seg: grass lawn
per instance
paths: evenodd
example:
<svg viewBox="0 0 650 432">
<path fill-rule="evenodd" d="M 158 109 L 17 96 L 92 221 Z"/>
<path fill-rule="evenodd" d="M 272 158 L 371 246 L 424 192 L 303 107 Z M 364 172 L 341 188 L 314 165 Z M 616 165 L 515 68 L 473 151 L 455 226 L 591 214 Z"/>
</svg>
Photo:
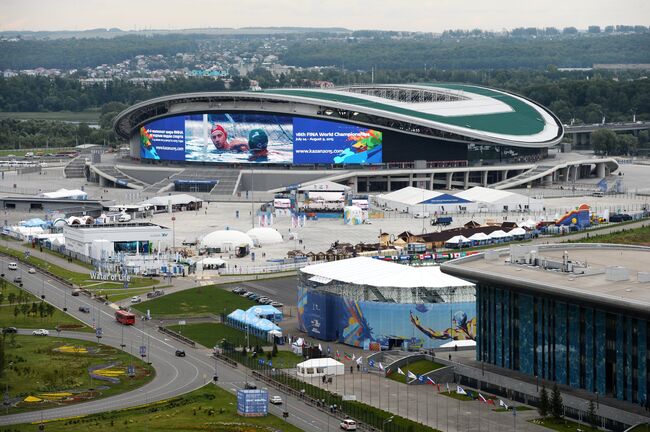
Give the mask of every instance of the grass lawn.
<svg viewBox="0 0 650 432">
<path fill-rule="evenodd" d="M 29 316 L 25 315 L 21 312 L 15 315 L 15 308 L 20 306 L 15 300 L 13 304 L 9 304 L 9 295 L 14 294 L 17 298 L 21 290 L 26 296 L 26 300 L 24 303 L 31 309 L 33 303 L 39 304 L 42 300 L 8 282 L 6 282 L 0 291 L 2 294 L 2 301 L 0 304 L 0 327 L 6 327 L 13 326 L 23 328 L 40 328 L 53 329 L 59 325 L 68 326 L 79 326 L 74 330 L 81 331 L 93 331 L 91 329 L 73 317 L 55 308 L 53 315 L 42 318 L 40 316 Z"/>
<path fill-rule="evenodd" d="M 610 243 L 621 244 L 650 246 L 650 226 L 632 229 L 609 234 L 597 235 L 590 235 L 590 237 L 579 240 L 580 243 Z"/>
<path fill-rule="evenodd" d="M 456 391 L 446 392 L 448 391 L 443 391 L 438 394 L 444 395 L 451 398 L 463 401 L 471 401 L 475 400 L 475 399 L 467 395 L 457 393 Z"/>
<path fill-rule="evenodd" d="M 444 367 L 444 365 L 434 362 L 427 360 L 419 360 L 400 368 L 407 375 L 409 370 L 416 375 L 420 375 Z M 403 383 L 409 381 L 405 379 L 405 376 L 399 374 L 395 371 L 389 375 L 389 378 L 397 382 Z"/>
<path fill-rule="evenodd" d="M 513 408 L 516 408 L 517 411 L 527 411 L 535 409 L 533 408 L 528 406 L 522 405 L 518 405 L 520 406 L 509 406 L 507 411 L 505 408 L 500 408 L 494 409 L 491 411 L 498 412 L 512 412 Z"/>
<path fill-rule="evenodd" d="M 650 423 L 644 423 L 646 424 L 642 424 L 638 425 L 631 429 L 630 430 L 629 432 L 650 432 Z"/>
<path fill-rule="evenodd" d="M 127 431 L 131 432 L 160 431 L 193 432 L 200 430 L 205 431 L 236 432 L 267 432 L 271 431 L 300 432 L 300 429 L 273 415 L 262 417 L 241 417 L 237 415 L 237 396 L 211 384 L 185 395 L 155 403 L 104 413 L 50 421 L 46 422 L 45 430 L 49 432 L 104 432 Z M 38 423 L 10 426 L 11 431 L 22 432 L 38 431 Z"/>
<path fill-rule="evenodd" d="M 588 425 L 565 419 L 556 420 L 551 418 L 538 418 L 536 419 L 529 420 L 529 422 L 553 430 L 560 432 L 575 432 L 579 429 L 583 431 L 595 431 L 598 429 L 593 429 Z"/>
<path fill-rule="evenodd" d="M 15 258 L 20 261 L 28 264 L 48 271 L 56 275 L 61 278 L 69 281 L 75 285 L 93 290 L 114 288 L 123 286 L 122 283 L 99 281 L 90 280 L 89 273 L 81 273 L 75 272 L 51 263 L 45 260 L 32 256 L 25 258 L 24 251 L 29 249 L 20 250 L 10 247 L 3 246 L 0 246 L 0 251 Z M 150 287 L 159 283 L 159 280 L 147 278 L 132 278 L 129 284 L 129 288 L 139 288 Z"/>
<path fill-rule="evenodd" d="M 187 337 L 204 346 L 209 348 L 213 347 L 219 342 L 224 339 L 238 346 L 244 345 L 246 341 L 246 333 L 220 323 L 198 323 L 194 324 L 168 326 L 169 329 L 178 332 Z M 249 341 L 252 347 L 257 345 L 264 346 L 268 346 L 271 344 L 267 341 L 249 334 Z"/>
<path fill-rule="evenodd" d="M 304 360 L 302 356 L 297 355 L 290 351 L 279 350 L 277 356 L 271 358 L 272 362 L 272 365 L 274 368 L 285 369 L 295 368 L 296 364 L 301 362 Z M 266 352 L 270 352 L 271 350 L 267 348 Z"/>
<path fill-rule="evenodd" d="M 214 314 L 229 313 L 236 309 L 241 309 L 245 310 L 258 304 L 256 302 L 240 296 L 222 288 L 222 285 L 209 285 L 190 289 L 161 297 L 141 303 L 134 308 L 145 314 L 148 308 L 156 318 L 167 316 L 182 317 L 187 317 L 204 315 L 210 313 Z"/>
<path fill-rule="evenodd" d="M 6 363 L 7 367 L 5 381 L 8 385 L 9 393 L 12 403 L 9 409 L 9 414 L 37 409 L 51 408 L 115 395 L 138 387 L 150 381 L 154 375 L 154 369 L 140 360 L 120 350 L 93 342 L 54 337 L 42 337 L 19 335 L 10 335 L 5 338 Z M 111 383 L 104 380 L 92 379 L 87 368 L 100 366 L 97 375 L 119 378 L 119 382 Z M 126 370 L 128 365 L 135 366 L 135 377 L 129 377 Z M 29 397 L 35 398 L 32 402 L 24 401 Z M 3 408 L 2 415 L 6 412 Z"/>
</svg>

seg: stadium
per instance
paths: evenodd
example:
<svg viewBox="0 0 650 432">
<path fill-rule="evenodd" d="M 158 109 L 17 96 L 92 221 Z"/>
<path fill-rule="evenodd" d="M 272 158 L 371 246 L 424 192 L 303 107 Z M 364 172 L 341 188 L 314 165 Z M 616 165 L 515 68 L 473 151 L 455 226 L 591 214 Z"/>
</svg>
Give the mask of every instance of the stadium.
<svg viewBox="0 0 650 432">
<path fill-rule="evenodd" d="M 441 347 L 446 344 L 474 344 L 476 329 L 475 284 L 441 273 L 439 266 L 414 267 L 365 257 L 356 257 L 349 259 L 309 265 L 298 271 L 298 316 L 299 328 L 310 336 L 323 341 L 335 341 L 375 351 L 400 347 L 413 349 Z"/>
<path fill-rule="evenodd" d="M 172 95 L 146 101 L 128 108 L 116 117 L 114 129 L 118 136 L 129 141 L 129 158 L 142 166 L 163 167 L 179 170 L 184 166 L 193 165 L 192 172 L 173 176 L 177 191 L 191 185 L 201 191 L 231 194 L 238 190 L 281 190 L 288 185 L 319 181 L 325 178 L 352 187 L 354 192 L 387 192 L 408 186 L 425 187 L 430 189 L 498 185 L 533 169 L 536 162 L 547 157 L 549 148 L 563 141 L 564 129 L 558 118 L 546 108 L 526 98 L 509 92 L 472 85 L 435 83 L 429 84 L 351 86 L 323 89 L 277 89 L 242 92 L 209 92 Z M 618 167 L 613 160 L 599 167 L 591 159 L 590 170 L 559 166 L 548 172 L 536 172 L 535 180 L 550 182 L 562 178 L 614 171 Z M 254 167 L 256 175 L 267 173 L 256 189 L 249 174 Z M 116 185 L 136 188 L 126 179 Z M 524 183 L 516 182 L 510 188 Z"/>
</svg>

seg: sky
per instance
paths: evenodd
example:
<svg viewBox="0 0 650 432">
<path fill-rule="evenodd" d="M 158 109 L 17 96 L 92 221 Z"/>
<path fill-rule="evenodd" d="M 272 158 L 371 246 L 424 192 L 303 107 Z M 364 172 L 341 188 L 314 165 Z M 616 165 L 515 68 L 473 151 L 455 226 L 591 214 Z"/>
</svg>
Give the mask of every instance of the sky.
<svg viewBox="0 0 650 432">
<path fill-rule="evenodd" d="M 125 30 L 262 27 L 342 27 L 354 30 L 385 30 L 439 32 L 449 29 L 480 29 L 497 31 L 519 27 L 574 27 L 585 29 L 590 25 L 650 25 L 650 0 L 543 0 L 537 1 L 515 0 L 340 0 L 191 0 L 0 0 L 0 31 L 33 30 L 80 30 L 115 27 Z"/>
</svg>

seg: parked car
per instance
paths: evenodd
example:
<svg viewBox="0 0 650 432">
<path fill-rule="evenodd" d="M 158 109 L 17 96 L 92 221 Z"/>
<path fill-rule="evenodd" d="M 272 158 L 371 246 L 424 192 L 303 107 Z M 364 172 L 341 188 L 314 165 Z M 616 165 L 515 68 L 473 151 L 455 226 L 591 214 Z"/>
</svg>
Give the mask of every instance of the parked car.
<svg viewBox="0 0 650 432">
<path fill-rule="evenodd" d="M 344 430 L 357 430 L 357 426 L 356 421 L 355 421 L 351 419 L 344 419 L 340 424 L 340 428 Z"/>
<path fill-rule="evenodd" d="M 183 350 L 177 349 L 175 352 L 175 356 L 180 357 L 185 357 L 186 355 L 185 351 Z"/>
<path fill-rule="evenodd" d="M 279 405 L 283 403 L 282 398 L 278 395 L 276 395 L 269 398 L 269 403 L 276 405 Z"/>
<path fill-rule="evenodd" d="M 131 299 L 131 303 L 140 303 L 142 300 L 140 296 L 133 296 Z"/>
<path fill-rule="evenodd" d="M 90 313 L 90 307 L 86 306 L 81 306 L 77 309 L 81 312 L 86 313 Z"/>
<path fill-rule="evenodd" d="M 30 267 L 28 271 L 29 274 L 34 274 L 36 273 L 36 269 L 34 267 Z"/>
<path fill-rule="evenodd" d="M 253 300 L 254 301 L 255 301 L 260 298 L 260 295 L 256 294 L 253 294 L 255 295 L 249 297 L 249 299 Z"/>
<path fill-rule="evenodd" d="M 239 295 L 245 297 L 246 297 L 250 294 L 253 294 L 247 291 L 242 291 L 244 292 L 240 292 Z"/>
<path fill-rule="evenodd" d="M 256 300 L 256 301 L 261 304 L 264 304 L 265 301 L 270 299 L 266 298 L 268 297 L 261 297 Z"/>
<path fill-rule="evenodd" d="M 76 289 L 72 291 L 71 295 L 74 296 L 79 296 L 81 292 L 81 290 L 80 289 Z"/>
<path fill-rule="evenodd" d="M 231 291 L 236 294 L 240 294 L 245 291 L 244 290 L 244 289 L 240 287 L 236 287 L 231 290 Z"/>
<path fill-rule="evenodd" d="M 17 268 L 17 263 L 15 262 L 10 262 L 8 265 L 8 269 L 11 270 L 17 270 L 18 266 Z"/>
<path fill-rule="evenodd" d="M 278 308 L 279 307 L 283 307 L 283 303 L 275 301 L 271 303 L 271 306 Z"/>
<path fill-rule="evenodd" d="M 36 336 L 47 336 L 49 335 L 49 331 L 45 329 L 44 329 L 33 330 L 32 334 Z"/>
<path fill-rule="evenodd" d="M 17 328 L 15 327 L 5 327 L 4 329 L 3 327 L 2 333 L 4 334 L 17 333 Z"/>
</svg>

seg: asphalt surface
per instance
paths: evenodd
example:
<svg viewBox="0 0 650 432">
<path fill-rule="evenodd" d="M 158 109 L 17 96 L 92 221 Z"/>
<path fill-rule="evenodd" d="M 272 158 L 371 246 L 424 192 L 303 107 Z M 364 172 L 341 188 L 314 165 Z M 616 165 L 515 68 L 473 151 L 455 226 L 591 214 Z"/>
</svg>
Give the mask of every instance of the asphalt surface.
<svg viewBox="0 0 650 432">
<path fill-rule="evenodd" d="M 9 271 L 6 266 L 12 259 L 2 256 L 0 260 L 0 268 L 10 282 L 15 276 L 22 276 L 24 289 L 37 296 L 45 295 L 45 301 L 62 310 L 67 306 L 67 313 L 87 324 L 102 328 L 101 343 L 119 348 L 124 344 L 124 350 L 138 357 L 141 345 L 146 347 L 147 355 L 144 359 L 150 362 L 157 373 L 151 382 L 136 390 L 103 399 L 57 408 L 0 416 L 0 425 L 24 423 L 104 412 L 175 397 L 192 391 L 210 383 L 215 372 L 219 377 L 218 385 L 231 392 L 244 387 L 245 381 L 254 381 L 242 367 L 236 369 L 216 361 L 209 350 L 187 347 L 159 333 L 151 322 L 137 321 L 135 326 L 124 326 L 114 321 L 114 309 L 83 296 L 73 297 L 70 289 L 39 273 L 27 274 L 28 267 L 19 263 L 18 270 Z M 269 390 L 270 395 L 280 394 L 285 403 L 279 406 L 269 405 L 269 411 L 280 418 L 286 406 L 289 413 L 289 422 L 306 431 L 338 431 L 338 420 L 295 398 L 274 390 Z M 98 340 L 92 333 L 62 332 L 60 336 L 89 340 Z M 180 358 L 173 355 L 177 348 L 185 349 L 186 357 Z M 78 312 L 79 305 L 91 307 L 91 314 Z M 51 336 L 58 334 L 53 329 L 49 329 Z M 257 388 L 264 388 L 261 382 Z M 32 334 L 30 330 L 22 333 Z"/>
</svg>

